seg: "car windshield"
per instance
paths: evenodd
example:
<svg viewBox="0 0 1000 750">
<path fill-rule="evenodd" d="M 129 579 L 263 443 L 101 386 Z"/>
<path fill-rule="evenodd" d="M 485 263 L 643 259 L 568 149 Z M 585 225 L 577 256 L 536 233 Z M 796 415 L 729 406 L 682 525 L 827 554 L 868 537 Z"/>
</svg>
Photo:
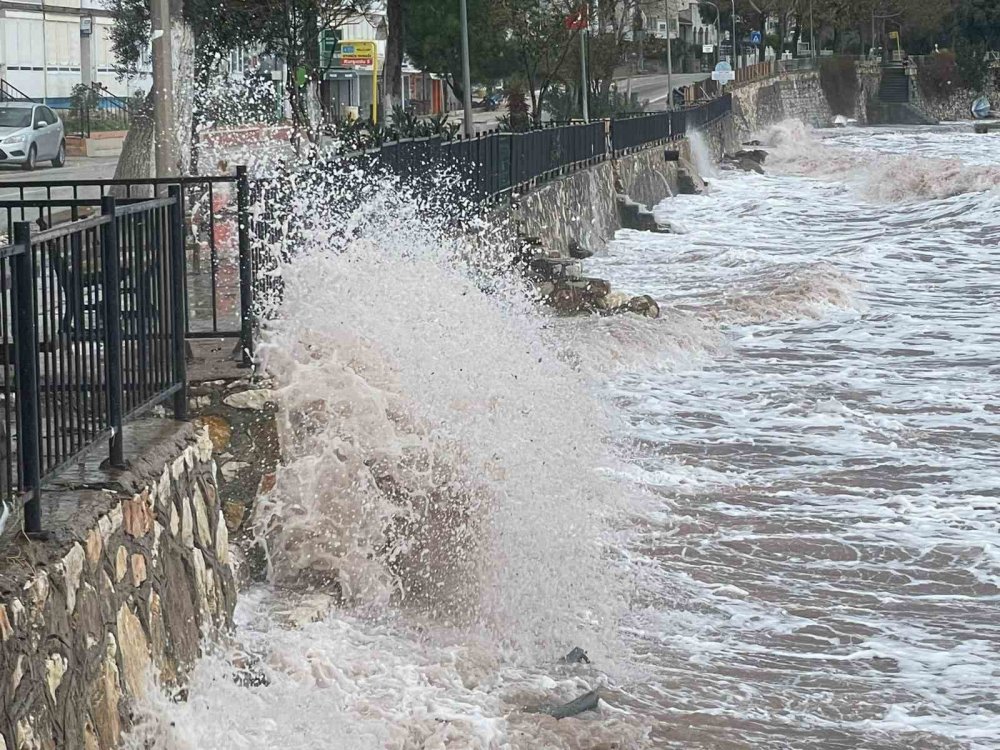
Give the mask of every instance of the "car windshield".
<svg viewBox="0 0 1000 750">
<path fill-rule="evenodd" d="M 19 128 L 30 126 L 32 110 L 28 108 L 0 107 L 0 127 L 10 128 L 15 127 Z"/>
</svg>

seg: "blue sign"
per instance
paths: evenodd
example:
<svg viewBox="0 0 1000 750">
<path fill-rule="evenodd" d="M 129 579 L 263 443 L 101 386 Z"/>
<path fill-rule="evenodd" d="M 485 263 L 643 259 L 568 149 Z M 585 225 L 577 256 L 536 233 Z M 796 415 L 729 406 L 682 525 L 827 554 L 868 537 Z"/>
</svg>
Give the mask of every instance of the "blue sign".
<svg viewBox="0 0 1000 750">
<path fill-rule="evenodd" d="M 760 31 L 752 31 L 750 35 L 750 43 L 756 45 L 760 45 L 762 42 L 762 35 Z"/>
</svg>

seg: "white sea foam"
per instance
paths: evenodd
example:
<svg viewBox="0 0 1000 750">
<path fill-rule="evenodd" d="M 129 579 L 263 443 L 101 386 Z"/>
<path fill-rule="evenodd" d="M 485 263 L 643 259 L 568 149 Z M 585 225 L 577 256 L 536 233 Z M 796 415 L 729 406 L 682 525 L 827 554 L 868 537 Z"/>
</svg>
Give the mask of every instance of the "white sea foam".
<svg viewBox="0 0 1000 750">
<path fill-rule="evenodd" d="M 823 138 L 799 121 L 793 120 L 771 127 L 762 137 L 765 144 L 771 149 L 767 165 L 782 172 L 846 182 L 867 199 L 881 203 L 942 199 L 966 193 L 993 190 L 1000 186 L 1000 167 L 995 166 L 995 162 L 971 163 L 946 150 L 924 149 L 917 152 L 901 152 L 902 145 L 893 141 L 895 148 L 858 148 L 857 144 L 865 142 L 854 132 L 835 131 Z"/>
<path fill-rule="evenodd" d="M 923 158 L 963 156 L 936 131 L 870 132 L 848 128 L 807 148 L 776 140 L 775 175 L 720 174 L 711 196 L 681 196 L 656 207 L 656 215 L 685 225 L 683 236 L 625 232 L 587 270 L 626 292 L 653 294 L 666 314 L 658 321 L 635 318 L 554 319 L 534 311 L 507 277 L 468 269 L 497 266 L 494 259 L 380 190 L 369 209 L 309 229 L 309 252 L 288 270 L 285 315 L 271 330 L 268 357 L 284 405 L 282 431 L 289 455 L 276 491 L 258 518 L 271 554 L 274 581 L 243 598 L 232 644 L 197 665 L 186 701 L 176 703 L 154 690 L 129 748 L 347 747 L 793 749 L 992 750 L 1000 743 L 996 702 L 1000 545 L 996 527 L 1000 398 L 995 350 L 1000 337 L 995 249 L 1000 233 L 997 191 L 976 191 L 876 206 L 864 195 L 865 165 L 900 158 L 910 137 Z M 604 691 L 600 711 L 562 722 L 521 709 L 572 698 L 595 686 Z M 816 149 L 851 154 L 841 173 L 811 168 Z M 591 651 L 593 666 L 559 665 L 558 654 L 577 643 Z M 250 661 L 269 684 L 246 688 L 233 677 Z"/>
</svg>

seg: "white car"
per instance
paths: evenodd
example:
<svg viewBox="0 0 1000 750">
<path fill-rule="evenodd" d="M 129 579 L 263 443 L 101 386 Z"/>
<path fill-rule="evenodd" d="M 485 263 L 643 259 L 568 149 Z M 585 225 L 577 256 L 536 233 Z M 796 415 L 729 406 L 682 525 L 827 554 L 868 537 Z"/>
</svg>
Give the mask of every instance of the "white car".
<svg viewBox="0 0 1000 750">
<path fill-rule="evenodd" d="M 2 101 L 0 105 L 0 165 L 7 164 L 19 165 L 26 170 L 33 170 L 39 161 L 50 161 L 53 167 L 61 167 L 65 164 L 66 154 L 64 127 L 60 118 L 47 106 L 28 101 Z"/>
</svg>

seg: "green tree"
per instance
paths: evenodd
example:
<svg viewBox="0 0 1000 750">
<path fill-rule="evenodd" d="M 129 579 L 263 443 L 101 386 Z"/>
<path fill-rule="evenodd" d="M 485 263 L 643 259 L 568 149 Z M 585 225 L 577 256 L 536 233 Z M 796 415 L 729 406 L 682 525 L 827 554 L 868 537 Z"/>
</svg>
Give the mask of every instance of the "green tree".
<svg viewBox="0 0 1000 750">
<path fill-rule="evenodd" d="M 463 97 L 459 5 L 458 0 L 446 2 L 439 0 L 406 0 L 407 25 L 405 29 L 404 44 L 406 53 L 418 68 L 440 75 L 459 100 Z M 511 75 L 515 68 L 512 46 L 508 42 L 503 28 L 498 27 L 490 10 L 490 0 L 468 0 L 471 78 L 474 82 L 491 83 Z"/>
<path fill-rule="evenodd" d="M 981 92 L 986 82 L 988 67 L 985 54 L 991 50 L 1000 50 L 1000 0 L 958 0 L 954 13 L 953 22 L 954 49 L 956 56 L 956 64 L 962 78 L 971 89 Z"/>
<path fill-rule="evenodd" d="M 581 4 L 576 0 L 553 1 L 527 0 L 494 0 L 491 9 L 494 22 L 506 32 L 508 41 L 512 45 L 517 74 L 524 82 L 532 107 L 532 118 L 536 124 L 540 124 L 545 101 L 552 87 L 564 79 L 567 58 L 573 45 L 579 42 L 579 30 L 567 27 L 566 18 L 579 11 Z"/>
</svg>

